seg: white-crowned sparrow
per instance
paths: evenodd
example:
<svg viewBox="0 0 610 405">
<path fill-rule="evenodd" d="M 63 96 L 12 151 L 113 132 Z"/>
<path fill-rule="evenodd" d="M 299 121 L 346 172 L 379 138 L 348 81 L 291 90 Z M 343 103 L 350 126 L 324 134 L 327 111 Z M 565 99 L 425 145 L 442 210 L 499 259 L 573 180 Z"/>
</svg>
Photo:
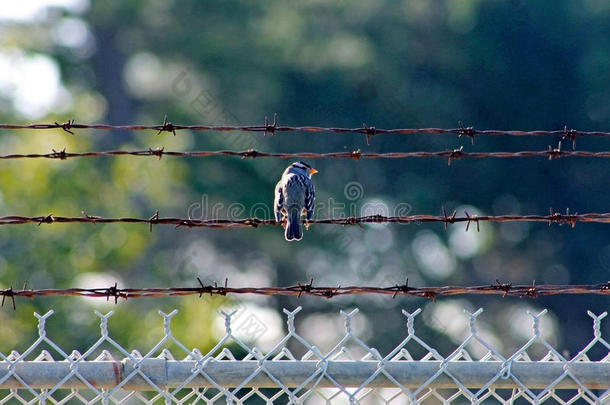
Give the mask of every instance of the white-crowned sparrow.
<svg viewBox="0 0 610 405">
<path fill-rule="evenodd" d="M 315 195 L 315 191 L 311 176 L 318 172 L 305 162 L 295 162 L 288 166 L 285 170 L 275 189 L 274 210 L 276 221 L 281 222 L 285 219 L 285 238 L 287 241 L 300 240 L 303 235 L 300 220 L 301 215 L 305 214 L 308 221 L 310 220 L 313 214 Z"/>
</svg>

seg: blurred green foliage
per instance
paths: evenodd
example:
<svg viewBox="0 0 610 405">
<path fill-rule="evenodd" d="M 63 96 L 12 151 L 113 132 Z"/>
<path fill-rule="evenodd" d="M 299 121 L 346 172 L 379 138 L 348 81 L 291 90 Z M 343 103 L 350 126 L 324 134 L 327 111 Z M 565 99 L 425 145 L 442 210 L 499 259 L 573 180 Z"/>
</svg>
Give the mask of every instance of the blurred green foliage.
<svg viewBox="0 0 610 405">
<path fill-rule="evenodd" d="M 480 128 L 607 130 L 610 119 L 610 43 L 610 7 L 600 0 L 543 2 L 446 0 L 325 2 L 315 0 L 254 2 L 151 1 L 92 2 L 84 12 L 52 7 L 34 20 L 0 22 L 0 53 L 18 50 L 25 55 L 45 55 L 58 65 L 65 94 L 61 107 L 34 118 L 15 109 L 10 92 L 0 92 L 0 118 L 6 122 L 45 121 L 105 122 L 115 124 L 160 123 L 164 115 L 181 124 L 256 124 L 277 111 L 281 124 L 396 127 L 456 127 L 459 121 Z M 195 286 L 195 277 L 222 282 L 226 276 L 232 286 L 286 285 L 314 278 L 315 284 L 396 284 L 408 277 L 411 285 L 517 283 L 597 283 L 610 277 L 610 237 L 604 225 L 583 225 L 576 228 L 538 225 L 486 225 L 479 234 L 432 225 L 382 226 L 348 229 L 313 226 L 300 243 L 286 244 L 279 229 L 233 230 L 194 230 L 122 225 L 53 225 L 0 228 L 0 288 L 28 283 L 32 288 L 60 288 L 118 281 L 121 286 Z M 279 160 L 197 159 L 152 159 L 122 157 L 60 161 L 24 160 L 2 162 L 0 177 L 2 214 L 59 215 L 150 216 L 158 209 L 163 216 L 214 215 L 228 216 L 231 203 L 243 204 L 243 217 L 259 202 L 271 207 L 273 186 L 288 162 Z M 321 173 L 315 177 L 318 202 L 333 201 L 358 210 L 372 201 L 391 208 L 407 202 L 417 214 L 437 214 L 442 207 L 494 214 L 547 213 L 547 209 L 608 212 L 608 163 L 602 160 L 530 160 L 457 161 L 448 167 L 445 160 L 357 161 L 320 160 L 312 163 Z M 219 307 L 238 304 L 251 309 L 304 306 L 304 319 L 358 305 L 378 347 L 391 347 L 405 331 L 399 308 L 426 307 L 427 335 L 448 349 L 455 334 L 449 324 L 450 306 L 403 298 L 346 298 L 330 301 L 285 298 L 256 300 L 241 296 L 237 301 L 224 299 L 129 300 L 116 306 L 73 298 L 18 300 L 17 311 L 0 310 L 0 351 L 25 347 L 34 334 L 32 312 L 55 308 L 51 332 L 65 348 L 85 347 L 99 332 L 92 308 L 117 311 L 109 325 L 125 345 L 152 345 L 162 324 L 153 309 L 181 309 L 174 323 L 176 337 L 205 351 L 217 338 L 212 329 Z M 476 138 L 476 142 L 444 136 L 378 136 L 368 146 L 362 136 L 326 134 L 178 133 L 113 133 L 77 130 L 74 136 L 59 130 L 42 133 L 2 131 L 0 145 L 5 153 L 91 150 L 158 147 L 174 150 L 258 148 L 267 151 L 333 151 L 360 148 L 364 151 L 437 150 L 463 146 L 471 151 L 544 149 L 559 139 Z M 608 308 L 604 297 L 554 297 L 532 301 L 474 297 L 467 300 L 439 300 L 457 307 L 485 307 L 484 326 L 510 349 L 523 336 L 506 334 L 515 310 L 550 308 L 557 346 L 574 351 L 590 334 L 585 309 L 599 312 Z M 578 149 L 608 150 L 610 143 L 602 139 L 578 139 Z M 360 182 L 365 194 L 355 202 L 343 194 L 347 182 Z M 87 30 L 57 30 L 76 21 Z M 569 321 L 570 333 L 556 320 Z M 382 310 L 385 325 L 375 325 Z"/>
</svg>

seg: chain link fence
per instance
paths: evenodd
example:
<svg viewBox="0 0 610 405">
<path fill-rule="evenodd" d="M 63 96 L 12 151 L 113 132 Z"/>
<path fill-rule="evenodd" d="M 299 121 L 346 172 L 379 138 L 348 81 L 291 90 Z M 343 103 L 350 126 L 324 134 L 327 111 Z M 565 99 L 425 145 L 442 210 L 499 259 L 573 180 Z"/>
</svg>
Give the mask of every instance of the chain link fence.
<svg viewBox="0 0 610 405">
<path fill-rule="evenodd" d="M 469 334 L 449 355 L 443 356 L 430 344 L 418 337 L 414 320 L 421 311 L 403 312 L 406 325 L 405 334 L 392 351 L 384 355 L 361 340 L 354 332 L 352 322 L 358 311 L 341 312 L 345 322 L 344 336 L 330 350 L 324 351 L 301 336 L 295 328 L 295 319 L 301 307 L 292 311 L 284 310 L 288 332 L 266 353 L 236 336 L 232 319 L 236 312 L 224 313 L 225 336 L 206 354 L 197 349 L 189 349 L 172 333 L 171 322 L 177 311 L 167 314 L 159 312 L 163 320 L 163 337 L 146 353 L 127 349 L 110 335 L 108 325 L 113 312 L 105 314 L 95 311 L 100 320 L 101 334 L 98 340 L 82 353 L 62 349 L 47 335 L 46 325 L 54 311 L 35 316 L 38 320 L 38 338 L 23 352 L 0 353 L 0 404 L 141 404 L 330 404 L 464 404 L 468 403 L 535 404 L 610 403 L 610 344 L 601 336 L 601 321 L 607 314 L 587 313 L 592 319 L 592 340 L 571 358 L 560 353 L 550 345 L 541 332 L 540 322 L 546 311 L 536 314 L 528 312 L 532 322 L 531 338 L 512 354 L 505 356 L 487 342 L 477 330 L 477 319 L 483 309 L 472 313 L 465 311 L 464 328 Z M 475 356 L 468 350 L 475 344 L 483 348 L 484 355 Z M 534 346 L 546 353 L 543 357 L 531 355 Z M 306 353 L 296 357 L 297 350 Z"/>
</svg>

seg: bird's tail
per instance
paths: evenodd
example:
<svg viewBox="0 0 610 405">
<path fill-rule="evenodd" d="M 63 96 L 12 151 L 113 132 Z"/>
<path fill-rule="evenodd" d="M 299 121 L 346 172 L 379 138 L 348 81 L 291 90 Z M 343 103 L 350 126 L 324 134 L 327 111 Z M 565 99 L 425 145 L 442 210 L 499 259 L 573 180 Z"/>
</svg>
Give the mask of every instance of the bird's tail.
<svg viewBox="0 0 610 405">
<path fill-rule="evenodd" d="M 288 241 L 301 240 L 303 235 L 300 222 L 300 210 L 296 207 L 294 208 L 290 208 L 287 217 L 287 221 L 285 231 L 285 239 Z"/>
</svg>

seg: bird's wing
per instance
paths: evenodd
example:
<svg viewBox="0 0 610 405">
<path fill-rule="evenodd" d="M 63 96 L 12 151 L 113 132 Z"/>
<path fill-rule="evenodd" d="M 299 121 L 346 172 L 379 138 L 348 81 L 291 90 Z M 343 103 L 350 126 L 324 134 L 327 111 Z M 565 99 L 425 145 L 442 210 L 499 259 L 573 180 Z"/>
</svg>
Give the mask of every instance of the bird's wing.
<svg viewBox="0 0 610 405">
<path fill-rule="evenodd" d="M 315 199 L 315 189 L 312 181 L 308 181 L 307 183 L 306 181 L 305 198 L 305 204 L 304 208 L 306 209 L 307 213 L 307 219 L 310 220 L 313 214 L 314 205 Z"/>
<path fill-rule="evenodd" d="M 277 184 L 275 189 L 274 206 L 274 211 L 275 217 L 278 222 L 282 220 L 282 209 L 284 205 L 284 199 L 282 181 L 280 180 Z"/>
</svg>

